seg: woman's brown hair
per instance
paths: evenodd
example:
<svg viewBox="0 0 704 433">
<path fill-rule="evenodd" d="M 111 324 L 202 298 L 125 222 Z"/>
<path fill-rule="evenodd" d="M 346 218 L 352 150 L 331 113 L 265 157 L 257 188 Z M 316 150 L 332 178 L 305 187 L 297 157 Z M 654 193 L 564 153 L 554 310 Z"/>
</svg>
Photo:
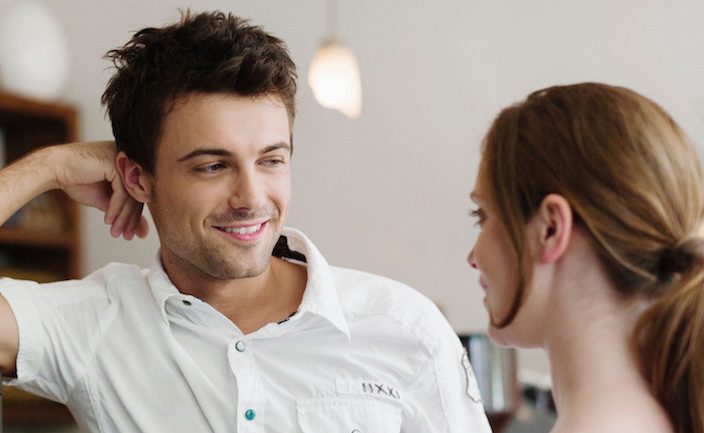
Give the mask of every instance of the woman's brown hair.
<svg viewBox="0 0 704 433">
<path fill-rule="evenodd" d="M 492 318 L 495 326 L 503 327 L 511 323 L 520 308 L 530 276 L 527 271 L 524 229 L 546 195 L 554 192 L 566 198 L 573 208 L 575 221 L 591 234 L 599 255 L 618 291 L 625 297 L 639 296 L 650 301 L 634 329 L 633 341 L 642 369 L 654 395 L 666 409 L 677 432 L 704 433 L 704 241 L 699 233 L 704 217 L 703 177 L 697 153 L 685 134 L 664 110 L 652 101 L 628 89 L 595 83 L 550 87 L 534 92 L 525 101 L 501 111 L 485 138 L 483 156 L 489 185 L 521 270 L 512 306 L 506 317 Z"/>
</svg>

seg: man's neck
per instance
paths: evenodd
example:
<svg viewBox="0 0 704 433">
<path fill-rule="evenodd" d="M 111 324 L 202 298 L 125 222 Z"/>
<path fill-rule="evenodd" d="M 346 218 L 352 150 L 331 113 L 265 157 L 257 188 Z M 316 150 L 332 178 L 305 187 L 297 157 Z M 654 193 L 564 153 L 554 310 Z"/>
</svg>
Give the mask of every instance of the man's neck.
<svg viewBox="0 0 704 433">
<path fill-rule="evenodd" d="M 248 334 L 257 330 L 269 323 L 275 323 L 286 319 L 297 310 L 300 304 L 307 281 L 306 268 L 272 256 L 269 265 L 263 273 L 254 277 L 228 280 L 218 279 L 204 275 L 199 278 L 186 277 L 178 272 L 171 272 L 165 262 L 164 267 L 172 282 L 180 292 L 197 297 L 219 311 L 235 324 L 243 334 Z"/>
</svg>

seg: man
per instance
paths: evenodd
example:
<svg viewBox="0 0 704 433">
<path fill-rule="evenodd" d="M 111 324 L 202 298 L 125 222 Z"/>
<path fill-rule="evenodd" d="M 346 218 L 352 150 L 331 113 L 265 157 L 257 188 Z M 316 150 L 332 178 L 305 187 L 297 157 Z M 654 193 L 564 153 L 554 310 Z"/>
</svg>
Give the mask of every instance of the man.
<svg viewBox="0 0 704 433">
<path fill-rule="evenodd" d="M 177 25 L 140 30 L 125 46 L 109 53 L 117 68 L 103 96 L 117 143 L 81 143 L 45 148 L 0 171 L 0 217 L 3 221 L 35 195 L 59 187 L 79 202 L 105 210 L 113 235 L 146 235 L 141 205 L 149 206 L 161 244 L 157 262 L 147 271 L 127 264 L 111 264 L 82 280 L 43 284 L 3 279 L 0 284 L 0 367 L 10 384 L 67 404 L 84 431 L 117 432 L 407 432 L 489 432 L 468 362 L 453 331 L 432 303 L 411 289 L 391 280 L 329 265 L 303 233 L 284 227 L 290 197 L 291 129 L 295 112 L 296 69 L 281 41 L 238 18 L 220 13 L 185 15 Z"/>
</svg>

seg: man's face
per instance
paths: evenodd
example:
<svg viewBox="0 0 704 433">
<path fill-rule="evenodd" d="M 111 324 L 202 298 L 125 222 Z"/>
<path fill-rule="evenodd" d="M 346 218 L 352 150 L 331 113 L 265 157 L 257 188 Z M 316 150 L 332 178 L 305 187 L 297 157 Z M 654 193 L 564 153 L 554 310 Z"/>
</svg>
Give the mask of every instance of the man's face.
<svg viewBox="0 0 704 433">
<path fill-rule="evenodd" d="M 286 109 L 278 98 L 271 96 L 252 98 L 221 94 L 191 94 L 178 98 L 174 107 L 165 117 L 161 136 L 157 144 L 154 174 L 150 181 L 152 194 L 149 206 L 160 238 L 162 259 L 167 270 L 192 278 L 237 279 L 258 276 L 267 269 L 273 248 L 282 231 L 290 200 L 290 128 Z"/>
</svg>

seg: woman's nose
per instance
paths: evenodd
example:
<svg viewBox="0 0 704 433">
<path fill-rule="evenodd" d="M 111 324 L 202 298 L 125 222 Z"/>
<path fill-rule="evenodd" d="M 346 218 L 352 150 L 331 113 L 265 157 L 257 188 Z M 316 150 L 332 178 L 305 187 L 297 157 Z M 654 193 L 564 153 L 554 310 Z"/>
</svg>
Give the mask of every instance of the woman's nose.
<svg viewBox="0 0 704 433">
<path fill-rule="evenodd" d="M 474 248 L 472 248 L 467 258 L 467 261 L 470 266 L 475 269 L 478 269 L 478 267 L 474 258 Z"/>
</svg>

